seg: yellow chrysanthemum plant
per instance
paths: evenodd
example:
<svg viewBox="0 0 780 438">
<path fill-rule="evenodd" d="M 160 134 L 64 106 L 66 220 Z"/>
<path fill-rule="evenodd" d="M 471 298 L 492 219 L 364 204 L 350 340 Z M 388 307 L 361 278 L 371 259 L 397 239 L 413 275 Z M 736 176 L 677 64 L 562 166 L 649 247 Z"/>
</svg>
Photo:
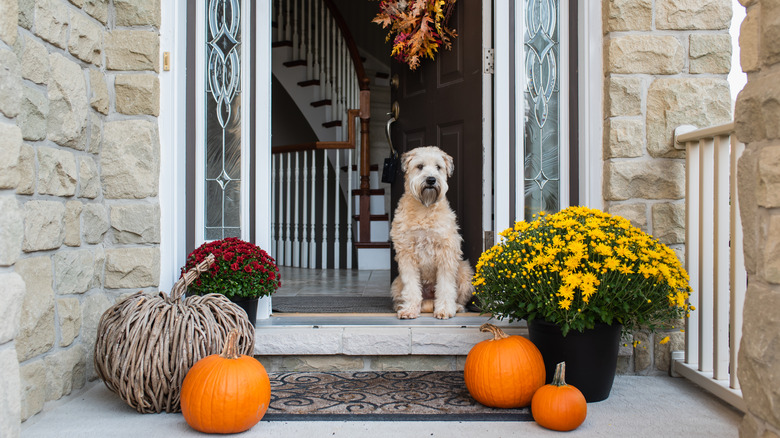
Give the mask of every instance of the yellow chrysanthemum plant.
<svg viewBox="0 0 780 438">
<path fill-rule="evenodd" d="M 652 330 L 670 325 L 691 312 L 687 300 L 691 291 L 687 274 L 673 250 L 632 225 L 627 219 L 577 205 L 553 214 L 538 213 L 531 222 L 522 221 L 500 233 L 500 242 L 482 254 L 477 264 L 473 283 L 483 311 L 501 319 L 530 321 L 537 318 L 560 326 L 564 336 L 571 330 L 582 331 L 599 323 L 622 324 L 625 329 L 642 328 Z"/>
</svg>

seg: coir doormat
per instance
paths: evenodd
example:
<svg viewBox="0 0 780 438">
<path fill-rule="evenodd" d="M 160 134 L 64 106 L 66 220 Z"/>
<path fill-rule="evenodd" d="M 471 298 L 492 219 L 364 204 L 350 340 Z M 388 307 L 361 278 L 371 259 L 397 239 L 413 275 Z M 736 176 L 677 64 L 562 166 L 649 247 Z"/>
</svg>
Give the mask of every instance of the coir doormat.
<svg viewBox="0 0 780 438">
<path fill-rule="evenodd" d="M 263 420 L 268 421 L 468 421 L 533 421 L 528 408 L 514 409 L 499 409 L 486 407 L 475 401 L 468 393 L 462 372 L 303 372 L 269 373 L 271 384 L 271 403 Z"/>
</svg>

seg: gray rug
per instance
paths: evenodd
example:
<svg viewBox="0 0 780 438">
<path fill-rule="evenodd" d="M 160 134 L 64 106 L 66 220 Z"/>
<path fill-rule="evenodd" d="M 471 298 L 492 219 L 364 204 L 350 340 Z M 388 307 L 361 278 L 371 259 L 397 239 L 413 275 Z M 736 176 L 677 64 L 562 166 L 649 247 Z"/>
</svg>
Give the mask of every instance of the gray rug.
<svg viewBox="0 0 780 438">
<path fill-rule="evenodd" d="M 263 420 L 270 421 L 496 421 L 533 421 L 529 408 L 513 409 L 499 409 L 482 406 L 469 395 L 461 372 L 309 372 L 269 373 L 271 384 L 271 403 Z"/>
<path fill-rule="evenodd" d="M 391 297 L 361 297 L 339 296 L 306 296 L 278 297 L 274 296 L 272 299 L 272 311 L 280 313 L 394 313 L 392 303 Z"/>
</svg>

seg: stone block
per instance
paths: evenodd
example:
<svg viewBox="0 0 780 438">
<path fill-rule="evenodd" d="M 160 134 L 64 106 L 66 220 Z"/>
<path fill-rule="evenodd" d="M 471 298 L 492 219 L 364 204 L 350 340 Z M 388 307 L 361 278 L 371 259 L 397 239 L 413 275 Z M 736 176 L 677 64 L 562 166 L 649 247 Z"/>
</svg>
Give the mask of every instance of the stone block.
<svg viewBox="0 0 780 438">
<path fill-rule="evenodd" d="M 83 299 L 81 307 L 82 315 L 82 328 L 79 340 L 82 345 L 89 346 L 94 346 L 96 342 L 98 324 L 104 312 L 114 304 L 102 291 L 91 293 Z M 94 380 L 96 377 L 93 364 L 94 348 L 86 349 L 87 379 Z"/>
<path fill-rule="evenodd" d="M 116 205 L 111 207 L 111 225 L 114 231 L 114 239 L 116 243 L 123 244 L 160 243 L 160 210 L 159 205 L 139 204 L 131 205 Z"/>
<path fill-rule="evenodd" d="M 159 116 L 159 98 L 160 94 L 159 81 L 157 75 L 145 74 L 122 74 L 115 77 L 115 103 L 117 112 L 129 115 L 148 115 Z"/>
<path fill-rule="evenodd" d="M 18 3 L 19 10 L 18 25 L 30 31 L 32 27 L 34 19 L 34 10 L 35 0 L 19 0 Z"/>
<path fill-rule="evenodd" d="M 102 140 L 103 123 L 101 118 L 93 114 L 90 118 L 90 124 L 89 143 L 87 151 L 92 154 L 98 154 L 100 151 Z"/>
<path fill-rule="evenodd" d="M 99 196 L 101 191 L 100 179 L 98 173 L 97 165 L 92 157 L 86 156 L 80 157 L 79 170 L 79 179 L 78 196 L 84 198 L 93 199 Z"/>
<path fill-rule="evenodd" d="M 21 108 L 22 94 L 22 82 L 21 77 L 20 64 L 15 53 L 9 50 L 0 49 L 0 112 L 9 118 L 15 118 L 19 113 Z"/>
<path fill-rule="evenodd" d="M 31 195 L 35 193 L 36 172 L 35 167 L 35 151 L 29 144 L 22 144 L 20 151 L 19 164 L 17 168 L 19 175 L 19 182 L 16 189 L 16 193 L 22 195 Z"/>
<path fill-rule="evenodd" d="M 60 347 L 66 347 L 72 344 L 75 339 L 79 334 L 81 327 L 81 311 L 79 302 L 77 298 L 58 298 L 56 304 L 60 335 Z"/>
<path fill-rule="evenodd" d="M 656 17 L 655 24 L 657 29 L 670 30 L 715 30 L 728 29 L 730 24 L 732 15 L 731 0 L 657 0 L 655 5 L 656 9 Z"/>
<path fill-rule="evenodd" d="M 38 193 L 51 195 L 55 196 L 66 197 L 75 195 L 77 179 L 76 162 L 74 154 L 69 151 L 49 147 L 41 146 L 38 149 Z"/>
<path fill-rule="evenodd" d="M 0 39 L 10 46 L 12 46 L 16 43 L 18 31 L 17 29 L 19 10 L 19 6 L 18 1 L 9 0 L 0 1 Z"/>
<path fill-rule="evenodd" d="M 780 425 L 780 412 L 776 408 L 780 403 L 780 375 L 777 371 L 777 365 L 780 361 L 780 350 L 775 346 L 780 345 L 780 312 L 776 312 L 780 305 L 780 291 L 761 282 L 759 277 L 758 281 L 750 281 L 746 295 L 744 311 L 744 315 L 750 315 L 743 320 L 743 334 L 739 351 L 739 366 L 737 371 L 744 401 L 754 415 L 772 424 Z"/>
<path fill-rule="evenodd" d="M 343 328 L 322 328 L 314 330 L 308 328 L 294 329 L 286 328 L 279 330 L 264 328 L 261 336 L 255 336 L 254 355 L 274 355 L 289 354 L 312 355 L 321 355 L 342 354 L 342 338 Z"/>
<path fill-rule="evenodd" d="M 603 148 L 603 157 L 605 160 L 613 158 L 633 158 L 643 156 L 645 148 L 644 121 L 638 118 L 610 118 L 605 121 L 605 131 L 607 134 Z"/>
<path fill-rule="evenodd" d="M 463 367 L 459 368 L 457 358 L 463 356 L 439 356 L 417 355 L 407 355 L 403 356 L 379 356 L 371 357 L 370 369 L 378 371 L 462 371 Z"/>
<path fill-rule="evenodd" d="M 602 3 L 604 32 L 629 31 L 648 31 L 652 29 L 652 0 L 607 0 Z"/>
<path fill-rule="evenodd" d="M 722 33 L 718 34 L 694 34 L 690 35 L 689 44 L 689 55 L 690 59 L 689 72 L 693 74 L 705 73 L 720 74 L 729 74 L 731 67 L 731 36 L 727 33 Z"/>
<path fill-rule="evenodd" d="M 105 206 L 101 204 L 86 204 L 83 208 L 81 216 L 82 224 L 82 237 L 85 242 L 91 244 L 97 244 L 102 242 L 105 234 L 109 228 L 109 220 L 107 211 Z"/>
<path fill-rule="evenodd" d="M 159 28 L 161 23 L 161 13 L 160 0 L 115 0 L 114 5 L 116 13 L 116 26 L 153 26 Z"/>
<path fill-rule="evenodd" d="M 49 102 L 47 96 L 41 92 L 29 87 L 24 87 L 22 100 L 18 120 L 18 124 L 22 131 L 23 139 L 33 141 L 45 140 L 47 133 L 47 120 L 49 109 Z"/>
<path fill-rule="evenodd" d="M 89 108 L 87 100 L 86 83 L 83 73 L 79 65 L 58 53 L 52 53 L 49 57 L 51 72 L 48 90 L 49 101 L 48 138 L 58 144 L 80 150 L 85 150 L 87 117 Z"/>
<path fill-rule="evenodd" d="M 83 387 L 86 381 L 86 362 L 85 364 L 86 353 L 83 345 L 78 344 L 68 349 L 58 351 L 45 357 L 44 361 L 47 376 L 46 395 L 47 401 L 57 400 L 66 395 L 70 394 L 73 389 Z"/>
<path fill-rule="evenodd" d="M 654 352 L 654 364 L 657 370 L 665 372 L 670 372 L 671 362 L 671 353 L 674 351 L 682 351 L 685 347 L 685 337 L 683 332 L 677 330 L 670 332 L 659 332 L 654 335 L 654 344 L 653 348 Z M 670 339 L 663 344 L 661 343 L 667 335 Z"/>
<path fill-rule="evenodd" d="M 4 344 L 14 339 L 17 335 L 19 329 L 22 305 L 25 292 L 25 283 L 21 276 L 14 272 L 0 273 L 0 345 Z"/>
<path fill-rule="evenodd" d="M 0 143 L 0 189 L 14 189 L 18 186 L 20 178 L 19 165 L 22 143 L 22 132 L 18 126 L 5 124 L 0 124 L 0 139 L 3 139 Z"/>
<path fill-rule="evenodd" d="M 780 4 L 776 1 L 761 1 L 760 37 L 759 48 L 760 46 L 760 56 L 763 60 L 766 66 L 772 66 L 780 61 Z"/>
<path fill-rule="evenodd" d="M 669 245 L 674 244 L 681 244 L 685 243 L 685 205 L 682 203 L 661 203 L 652 205 L 652 216 L 653 226 L 652 235 L 658 239 L 661 243 Z"/>
<path fill-rule="evenodd" d="M 34 33 L 44 40 L 61 49 L 66 49 L 67 45 L 69 10 L 66 4 L 60 1 L 50 0 L 39 0 L 35 2 L 34 23 Z"/>
<path fill-rule="evenodd" d="M 159 280 L 160 268 L 160 255 L 158 247 L 151 248 L 142 247 L 134 248 L 111 249 L 106 251 L 105 278 L 105 288 L 117 289 L 140 288 L 156 286 Z"/>
<path fill-rule="evenodd" d="M 759 152 L 751 148 L 746 148 L 738 162 L 738 168 L 737 172 L 738 182 L 739 209 L 743 228 L 743 244 L 746 270 L 751 277 L 757 274 L 757 266 L 759 258 L 757 254 L 758 246 L 758 233 L 757 229 L 758 225 L 757 214 L 759 209 L 756 198 L 758 181 L 758 162 Z"/>
<path fill-rule="evenodd" d="M 630 160 L 632 161 L 610 162 L 605 163 L 604 181 L 605 200 L 615 201 L 635 198 L 648 199 L 683 199 L 685 192 L 685 180 L 684 165 L 683 161 L 667 160 Z"/>
<path fill-rule="evenodd" d="M 81 213 L 84 205 L 79 201 L 69 201 L 65 204 L 64 229 L 65 234 L 63 243 L 68 246 L 77 247 L 81 245 L 80 225 Z"/>
<path fill-rule="evenodd" d="M 82 9 L 90 15 L 105 25 L 108 20 L 108 14 L 109 0 L 83 0 L 83 4 Z"/>
<path fill-rule="evenodd" d="M 613 204 L 609 206 L 608 212 L 613 215 L 619 216 L 629 220 L 632 224 L 634 226 L 645 232 L 648 232 L 647 209 L 646 203 L 635 203 L 633 204 Z"/>
<path fill-rule="evenodd" d="M 60 295 L 76 294 L 80 294 L 84 293 L 88 290 L 94 275 L 94 257 L 91 251 L 87 249 L 80 250 L 61 251 L 53 255 L 52 259 L 54 266 L 54 276 L 56 293 Z"/>
<path fill-rule="evenodd" d="M 21 403 L 22 407 L 21 412 L 21 420 L 25 421 L 42 410 L 46 399 L 46 369 L 43 360 L 36 360 L 20 367 L 21 389 Z"/>
<path fill-rule="evenodd" d="M 84 7 L 83 6 L 84 0 L 69 0 L 71 4 L 72 4 L 80 8 Z"/>
<path fill-rule="evenodd" d="M 111 199 L 140 199 L 157 195 L 159 180 L 159 139 L 155 123 L 142 120 L 123 120 L 105 123 L 100 161 L 101 177 L 105 197 Z"/>
<path fill-rule="evenodd" d="M 371 328 L 361 327 L 359 328 L 345 328 L 343 335 L 343 353 L 349 355 L 405 355 L 411 353 L 411 331 L 408 327 L 388 328 Z"/>
<path fill-rule="evenodd" d="M 652 354 L 650 342 L 650 335 L 646 332 L 640 331 L 638 332 L 634 332 L 633 336 L 635 344 L 633 354 L 634 360 L 635 372 L 640 373 L 647 371 L 650 367 L 652 363 Z"/>
<path fill-rule="evenodd" d="M 96 247 L 94 250 L 93 273 L 94 273 L 92 280 L 89 287 L 92 288 L 103 288 L 103 279 L 105 263 L 106 258 L 105 251 L 102 247 Z"/>
<path fill-rule="evenodd" d="M 744 143 L 753 143 L 766 139 L 766 130 L 763 117 L 762 109 L 763 93 L 765 93 L 763 78 L 749 81 L 738 95 L 735 106 L 735 131 L 738 140 Z"/>
<path fill-rule="evenodd" d="M 474 328 L 463 328 L 459 330 L 443 330 L 435 328 L 413 328 L 412 333 L 411 354 L 416 355 L 467 355 L 473 346 L 482 341 L 491 337 L 490 333 L 484 333 Z M 516 335 L 519 333 L 517 329 L 509 328 L 504 328 L 505 332 L 510 335 Z"/>
<path fill-rule="evenodd" d="M 642 114 L 642 96 L 643 90 L 641 78 L 635 77 L 623 77 L 614 75 L 607 78 L 605 97 L 605 112 L 607 117 L 626 116 L 638 116 Z"/>
<path fill-rule="evenodd" d="M 41 251 L 56 249 L 62 245 L 64 240 L 64 220 L 65 208 L 62 203 L 54 201 L 28 201 L 25 205 L 24 236 L 22 244 L 22 250 L 26 252 Z"/>
<path fill-rule="evenodd" d="M 97 70 L 91 69 L 89 71 L 90 87 L 90 104 L 95 110 L 107 116 L 109 109 L 109 96 L 104 74 Z"/>
<path fill-rule="evenodd" d="M 52 286 L 52 272 L 51 262 L 48 256 L 23 259 L 18 261 L 15 266 L 15 271 L 21 276 L 25 283 L 25 293 L 22 305 L 20 324 L 20 329 L 15 341 L 19 363 L 49 351 L 55 345 L 55 329 L 54 292 Z"/>
<path fill-rule="evenodd" d="M 707 127 L 729 122 L 732 118 L 731 113 L 731 96 L 727 79 L 673 77 L 675 78 L 660 78 L 653 81 L 648 89 L 646 122 L 647 136 L 647 150 L 652 157 L 684 157 L 684 152 L 673 148 L 673 133 L 677 126 L 686 124 L 701 127 Z"/>
<path fill-rule="evenodd" d="M 283 371 L 319 371 L 323 372 L 334 371 L 358 371 L 364 369 L 364 361 L 362 357 L 336 355 L 331 356 L 291 356 L 283 358 L 281 367 Z"/>
<path fill-rule="evenodd" d="M 761 64 L 759 57 L 759 37 L 760 15 L 760 6 L 756 5 L 748 10 L 745 18 L 740 26 L 739 40 L 740 54 L 740 62 L 743 72 L 751 72 L 756 71 L 760 68 Z"/>
<path fill-rule="evenodd" d="M 605 56 L 605 73 L 659 74 L 664 75 L 681 73 L 684 66 L 684 50 L 681 41 L 674 36 L 664 35 L 627 35 L 608 39 L 606 43 Z"/>
<path fill-rule="evenodd" d="M 762 148 L 759 153 L 758 164 L 758 184 L 756 196 L 758 205 L 768 208 L 780 207 L 780 144 L 769 146 Z"/>
<path fill-rule="evenodd" d="M 74 10 L 71 14 L 70 19 L 70 35 L 68 43 L 68 51 L 77 58 L 97 66 L 102 66 L 103 34 L 103 27 L 97 24 L 89 18 Z"/>
<path fill-rule="evenodd" d="M 764 277 L 769 283 L 780 284 L 780 215 L 773 215 L 769 217 L 766 234 L 764 237 L 763 253 Z"/>
<path fill-rule="evenodd" d="M 22 410 L 20 397 L 22 388 L 21 385 L 20 372 L 15 350 L 12 348 L 0 348 L 0 367 L 3 371 L 0 375 L 0 406 L 0 437 L 17 438 L 20 433 L 20 420 Z"/>
<path fill-rule="evenodd" d="M 21 63 L 21 71 L 22 77 L 38 84 L 47 84 L 50 72 L 49 55 L 45 45 L 30 37 L 24 37 L 24 47 L 20 57 Z"/>
<path fill-rule="evenodd" d="M 24 230 L 24 211 L 14 196 L 0 196 L 0 266 L 11 266 L 16 262 L 21 253 Z"/>
<path fill-rule="evenodd" d="M 144 71 L 148 70 L 159 72 L 159 50 L 160 38 L 157 32 L 141 30 L 114 30 L 106 35 L 106 65 L 109 70 L 136 71 Z"/>
</svg>

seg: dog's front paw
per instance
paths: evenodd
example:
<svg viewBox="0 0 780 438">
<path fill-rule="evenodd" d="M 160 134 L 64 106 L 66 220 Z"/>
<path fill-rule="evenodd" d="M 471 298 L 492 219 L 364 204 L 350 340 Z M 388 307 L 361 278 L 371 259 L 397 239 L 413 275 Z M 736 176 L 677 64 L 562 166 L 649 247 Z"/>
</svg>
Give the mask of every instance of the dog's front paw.
<svg viewBox="0 0 780 438">
<path fill-rule="evenodd" d="M 414 319 L 420 316 L 420 311 L 418 310 L 401 308 L 397 311 L 397 315 L 398 319 Z"/>
<path fill-rule="evenodd" d="M 442 319 L 448 319 L 456 315 L 454 314 L 456 313 L 448 311 L 444 309 L 437 309 L 439 310 L 435 310 L 433 315 L 435 318 Z"/>
</svg>

